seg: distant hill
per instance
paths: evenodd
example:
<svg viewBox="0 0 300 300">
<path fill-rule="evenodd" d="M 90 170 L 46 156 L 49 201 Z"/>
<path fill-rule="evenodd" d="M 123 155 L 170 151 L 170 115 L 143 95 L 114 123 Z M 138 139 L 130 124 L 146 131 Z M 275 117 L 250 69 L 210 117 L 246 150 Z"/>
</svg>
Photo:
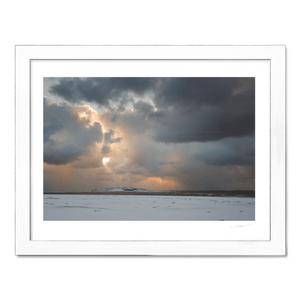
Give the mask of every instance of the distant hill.
<svg viewBox="0 0 300 300">
<path fill-rule="evenodd" d="M 129 187 L 110 187 L 108 188 L 101 188 L 95 189 L 91 191 L 92 193 L 95 192 L 143 192 L 147 193 L 151 192 L 155 192 L 156 191 L 141 188 Z"/>
</svg>

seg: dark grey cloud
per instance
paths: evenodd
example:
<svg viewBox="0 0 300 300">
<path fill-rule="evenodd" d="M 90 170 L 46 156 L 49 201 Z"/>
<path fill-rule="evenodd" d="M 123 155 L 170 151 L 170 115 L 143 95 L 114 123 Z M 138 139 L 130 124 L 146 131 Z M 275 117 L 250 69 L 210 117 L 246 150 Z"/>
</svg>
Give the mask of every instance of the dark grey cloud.
<svg viewBox="0 0 300 300">
<path fill-rule="evenodd" d="M 118 127 L 120 127 L 127 137 L 127 133 L 128 134 L 137 136 L 138 135 L 146 134 L 147 130 L 148 130 L 150 125 L 148 121 L 141 114 L 137 113 L 136 112 L 132 113 L 121 114 L 114 110 L 108 110 L 102 116 L 102 117 L 105 121 L 110 123 L 111 128 Z"/>
<path fill-rule="evenodd" d="M 123 138 L 113 138 L 114 134 L 115 136 L 115 131 L 111 129 L 109 132 L 105 132 L 104 137 L 104 143 L 105 143 L 102 148 L 101 153 L 106 154 L 110 153 L 111 152 L 111 148 L 110 144 L 116 143 L 120 143 L 122 139 Z"/>
<path fill-rule="evenodd" d="M 58 83 L 53 84 L 49 89 L 50 93 L 57 95 L 72 103 L 78 103 L 82 101 L 93 102 L 108 108 L 114 108 L 116 112 L 111 115 L 111 121 L 116 121 L 118 117 L 118 112 L 123 111 L 127 103 L 131 102 L 137 114 L 141 116 L 152 124 L 154 129 L 153 137 L 156 141 L 168 143 L 183 143 L 197 141 L 201 142 L 221 140 L 225 138 L 250 136 L 254 134 L 255 124 L 255 78 L 201 78 L 195 77 L 193 78 L 58 78 Z M 146 102 L 143 98 L 146 94 L 151 95 L 153 104 Z M 133 99 L 132 94 L 140 100 Z"/>
<path fill-rule="evenodd" d="M 106 154 L 110 153 L 111 149 L 110 145 L 107 144 L 103 145 L 103 146 L 101 150 L 101 153 Z"/>
<path fill-rule="evenodd" d="M 85 150 L 81 147 L 75 142 L 69 140 L 61 142 L 62 141 L 55 141 L 51 139 L 46 143 L 44 145 L 44 162 L 48 163 L 49 164 L 60 165 L 64 165 L 74 161 L 78 159 L 78 157 L 84 154 Z"/>
<path fill-rule="evenodd" d="M 44 100 L 44 160 L 47 164 L 62 165 L 78 160 L 80 156 L 89 152 L 89 146 L 93 145 L 95 142 L 99 142 L 103 139 L 101 125 L 96 122 L 90 127 L 89 121 L 85 118 L 80 119 L 74 108 L 67 105 L 50 104 L 45 98 Z M 63 137 L 55 139 L 51 136 L 59 132 Z"/>
<path fill-rule="evenodd" d="M 250 136 L 254 134 L 255 127 L 255 121 L 254 112 L 246 112 L 238 114 L 229 108 L 221 110 L 220 108 L 204 106 L 200 108 L 196 108 L 188 114 L 184 113 L 180 110 L 176 110 L 169 112 L 163 123 L 156 127 L 154 138 L 156 141 L 170 143 L 184 143 L 197 141 L 200 142 L 215 141 L 231 137 L 239 137 Z"/>
<path fill-rule="evenodd" d="M 118 143 L 120 142 L 122 138 L 115 138 L 115 139 L 111 137 L 115 134 L 115 131 L 113 130 L 109 130 L 109 132 L 107 132 L 104 134 L 104 138 L 105 142 L 107 142 L 111 144 L 114 143 Z"/>
<path fill-rule="evenodd" d="M 110 154 L 113 150 L 110 144 L 130 141 L 130 153 L 126 152 L 126 160 L 120 158 L 118 163 L 111 158 L 110 166 L 115 168 L 116 174 L 146 174 L 150 176 L 177 176 L 186 188 L 233 188 L 254 186 L 255 142 L 255 78 L 58 78 L 49 88 L 49 93 L 62 97 L 71 104 L 92 102 L 107 108 L 106 112 L 100 114 L 106 128 L 113 128 L 103 136 L 102 154 Z M 72 120 L 72 107 L 67 105 L 63 106 L 51 105 L 48 110 L 44 131 L 46 160 L 51 163 L 62 164 L 75 160 L 88 150 L 88 146 L 96 140 L 97 128 L 94 133 L 90 127 L 88 132 L 83 120 Z M 51 135 L 58 132 L 67 132 L 70 137 L 63 142 L 51 141 Z M 130 102 L 135 110 L 122 113 L 125 107 Z M 167 154 L 173 151 L 180 154 L 177 160 Z M 121 137 L 114 138 L 116 132 L 121 132 Z M 78 141 L 86 139 L 84 146 Z M 246 171 L 240 174 L 239 166 Z M 70 124 L 78 124 L 74 128 Z"/>
<path fill-rule="evenodd" d="M 253 135 L 255 130 L 255 78 L 174 78 L 167 81 L 165 85 L 161 84 L 154 98 L 154 103 L 159 110 L 165 111 L 166 115 L 163 122 L 156 131 L 154 138 L 155 140 L 168 143 L 181 143 L 197 141 L 202 142 L 211 141 L 215 141 L 231 137 L 241 137 Z"/>
<path fill-rule="evenodd" d="M 94 78 L 91 77 L 87 78 L 59 78 L 58 83 L 53 85 L 49 88 L 49 92 L 52 94 L 63 98 L 71 103 L 79 103 L 82 101 L 93 102 L 106 107 L 110 107 L 111 103 L 117 103 L 120 109 L 122 110 L 125 104 L 132 100 L 128 93 L 131 93 L 140 96 L 153 89 L 156 84 L 157 80 L 156 78 Z"/>
<path fill-rule="evenodd" d="M 226 108 L 228 105 L 232 106 L 236 105 L 241 100 L 240 96 L 246 97 L 247 99 L 252 101 L 252 103 L 244 103 L 238 106 L 250 108 L 253 104 L 254 98 L 254 90 L 255 78 L 247 78 L 237 77 L 239 78 L 227 77 L 220 78 L 214 77 L 207 77 L 209 78 L 201 77 L 188 77 L 186 78 L 176 78 L 160 79 L 161 84 L 158 85 L 159 87 L 156 94 L 155 103 L 158 107 L 176 107 L 180 106 L 186 112 L 188 112 L 203 105 L 222 107 Z"/>
<path fill-rule="evenodd" d="M 174 163 L 174 161 L 167 161 L 169 162 L 164 161 L 160 161 L 158 162 L 160 166 L 169 165 L 173 165 Z"/>
<path fill-rule="evenodd" d="M 141 101 L 137 101 L 139 102 L 134 103 L 134 109 L 140 114 L 153 121 L 160 122 L 160 120 L 164 120 L 163 119 L 166 115 L 166 113 L 165 112 L 161 110 L 159 111 L 155 111 L 154 106 L 148 103 Z"/>
<path fill-rule="evenodd" d="M 54 134 L 62 130 L 64 126 L 63 124 L 58 117 L 52 114 L 48 115 L 49 114 L 44 114 L 44 142 L 47 142 L 52 134 Z"/>
<path fill-rule="evenodd" d="M 199 152 L 189 152 L 188 147 L 184 150 L 184 156 L 192 157 L 193 161 L 199 161 L 211 166 L 224 166 L 237 165 L 254 167 L 255 159 L 255 78 L 170 78 L 168 79 L 159 79 L 160 83 L 156 88 L 156 92 L 152 104 L 141 100 L 134 103 L 135 113 L 123 114 L 108 112 L 106 116 L 113 115 L 111 121 L 127 132 L 126 136 L 135 132 L 139 135 L 146 135 L 152 139 L 154 143 L 159 142 L 153 153 L 158 153 L 158 149 L 163 144 L 173 146 L 193 143 L 199 145 Z M 142 152 L 135 157 L 134 161 L 149 171 L 158 170 L 163 164 L 153 157 L 152 152 L 142 147 Z M 140 137 L 137 141 L 141 141 Z M 141 147 L 140 143 L 137 147 Z"/>
<path fill-rule="evenodd" d="M 191 156 L 194 161 L 202 161 L 208 165 L 217 166 L 239 165 L 242 166 L 250 166 L 254 167 L 255 163 L 255 142 L 254 137 L 245 137 L 239 139 L 231 138 L 216 142 L 202 143 L 198 145 L 198 151 L 193 151 Z"/>
</svg>

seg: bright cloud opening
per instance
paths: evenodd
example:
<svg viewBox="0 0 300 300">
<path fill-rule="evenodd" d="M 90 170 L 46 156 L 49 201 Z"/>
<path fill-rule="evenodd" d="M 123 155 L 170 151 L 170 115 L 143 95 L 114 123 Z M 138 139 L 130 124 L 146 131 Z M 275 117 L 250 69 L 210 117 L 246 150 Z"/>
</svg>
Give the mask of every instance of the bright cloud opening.
<svg viewBox="0 0 300 300">
<path fill-rule="evenodd" d="M 103 161 L 102 159 L 104 166 L 108 161 L 109 163 L 110 158 L 103 158 Z"/>
</svg>

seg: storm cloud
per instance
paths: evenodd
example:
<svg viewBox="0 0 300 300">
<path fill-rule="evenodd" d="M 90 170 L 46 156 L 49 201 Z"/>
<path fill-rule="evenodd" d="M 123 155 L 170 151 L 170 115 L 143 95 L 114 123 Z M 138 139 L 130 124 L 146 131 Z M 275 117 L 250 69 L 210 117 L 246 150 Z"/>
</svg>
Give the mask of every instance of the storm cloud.
<svg viewBox="0 0 300 300">
<path fill-rule="evenodd" d="M 103 138 L 101 125 L 96 122 L 90 127 L 90 121 L 85 118 L 81 119 L 74 108 L 66 105 L 58 105 L 50 102 L 44 99 L 44 162 L 48 164 L 61 165 L 67 164 L 79 159 L 80 156 L 89 152 L 89 147 L 96 142 L 100 142 Z"/>
<path fill-rule="evenodd" d="M 140 96 L 153 89 L 156 84 L 157 80 L 156 78 L 91 78 L 60 78 L 58 83 L 50 87 L 49 92 L 52 94 L 63 98 L 71 103 L 79 103 L 82 101 L 93 102 L 103 106 L 109 107 L 114 103 L 118 103 L 118 106 L 121 107 L 128 102 L 132 101 L 130 94 L 131 93 L 135 95 Z"/>
<path fill-rule="evenodd" d="M 84 175 L 81 179 L 89 185 L 88 178 L 93 178 L 94 188 L 102 187 L 103 184 L 151 188 L 154 183 L 161 188 L 193 189 L 228 188 L 255 188 L 255 78 L 187 78 L 55 78 L 47 81 L 45 93 L 53 103 L 45 100 L 44 107 L 44 160 L 48 165 L 75 168 Z M 93 168 L 94 172 L 88 173 L 87 167 Z M 109 159 L 105 164 L 101 163 L 103 158 Z M 56 96 L 60 98 L 55 102 Z"/>
<path fill-rule="evenodd" d="M 253 135 L 255 130 L 255 78 L 175 78 L 167 81 L 167 85 L 161 85 L 154 99 L 154 103 L 158 109 L 165 111 L 165 116 L 164 120 L 156 131 L 155 136 L 155 140 L 163 142 L 180 143 L 197 141 L 202 142 L 211 141 L 215 141 L 231 137 L 241 137 Z"/>
<path fill-rule="evenodd" d="M 181 143 L 197 141 L 201 142 L 221 140 L 225 138 L 250 136 L 254 134 L 255 126 L 255 78 L 232 78 L 227 78 L 83 78 L 61 78 L 58 84 L 54 84 L 50 89 L 50 93 L 57 95 L 74 104 L 81 101 L 94 102 L 105 107 L 110 107 L 114 104 L 116 109 L 123 111 L 126 103 L 131 102 L 137 113 L 145 117 L 154 124 L 155 131 L 153 136 L 156 141 L 170 143 Z M 151 103 L 139 99 L 146 94 L 151 95 Z"/>
<path fill-rule="evenodd" d="M 107 132 L 104 134 L 105 138 L 104 137 L 105 142 L 107 142 L 111 144 L 114 143 L 119 143 L 121 140 L 121 138 L 115 138 L 111 137 L 115 134 L 114 130 L 109 130 L 109 132 Z"/>
</svg>

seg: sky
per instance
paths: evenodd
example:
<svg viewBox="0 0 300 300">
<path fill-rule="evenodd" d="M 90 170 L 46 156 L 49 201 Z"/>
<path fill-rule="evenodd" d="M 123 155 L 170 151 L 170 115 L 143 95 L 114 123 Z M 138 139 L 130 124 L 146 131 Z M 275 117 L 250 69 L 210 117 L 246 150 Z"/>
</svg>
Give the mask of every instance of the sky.
<svg viewBox="0 0 300 300">
<path fill-rule="evenodd" d="M 255 189 L 255 78 L 237 77 L 218 78 L 214 77 L 150 78 L 139 77 L 113 78 L 45 77 L 44 84 L 44 191 L 91 191 L 92 189 L 116 186 L 135 187 L 158 190 L 225 189 Z"/>
</svg>

